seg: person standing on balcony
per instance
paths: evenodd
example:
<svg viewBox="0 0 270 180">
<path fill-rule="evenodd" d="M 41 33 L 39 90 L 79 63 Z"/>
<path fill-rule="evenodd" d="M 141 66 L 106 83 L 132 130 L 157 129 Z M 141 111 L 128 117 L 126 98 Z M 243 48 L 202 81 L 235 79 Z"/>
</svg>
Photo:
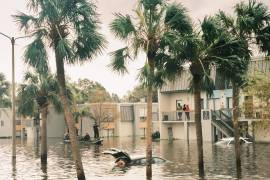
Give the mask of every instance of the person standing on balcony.
<svg viewBox="0 0 270 180">
<path fill-rule="evenodd" d="M 190 119 L 190 114 L 189 116 L 190 111 L 189 106 L 188 104 L 184 104 L 183 109 L 183 110 L 185 113 L 187 120 L 188 122 Z"/>
</svg>

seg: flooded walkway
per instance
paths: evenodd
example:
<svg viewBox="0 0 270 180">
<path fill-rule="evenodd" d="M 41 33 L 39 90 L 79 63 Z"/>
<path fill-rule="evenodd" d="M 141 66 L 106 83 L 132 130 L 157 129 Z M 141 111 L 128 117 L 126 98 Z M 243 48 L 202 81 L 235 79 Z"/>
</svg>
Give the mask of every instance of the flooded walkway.
<svg viewBox="0 0 270 180">
<path fill-rule="evenodd" d="M 48 150 L 48 165 L 41 165 L 39 154 L 40 148 L 33 143 L 25 141 L 17 140 L 17 159 L 16 163 L 11 163 L 11 139 L 0 139 L 0 179 L 6 180 L 13 179 L 19 180 L 23 179 L 28 180 L 32 179 L 39 180 L 76 179 L 75 167 L 71 157 L 70 144 L 63 144 L 62 140 L 49 138 L 48 141 L 49 146 Z M 145 179 L 145 166 L 134 166 L 124 169 L 113 168 L 114 164 L 114 158 L 108 155 L 101 154 L 104 150 L 113 147 L 125 150 L 131 154 L 145 154 L 145 140 L 137 138 L 112 138 L 104 139 L 103 146 L 87 145 L 80 146 L 84 168 L 87 179 L 104 180 L 138 180 Z M 153 143 L 153 154 L 164 158 L 169 161 L 164 164 L 153 165 L 153 180 L 194 179 L 198 179 L 197 172 L 196 142 L 192 141 L 188 143 L 186 141 L 176 140 L 171 144 L 166 140 Z M 236 175 L 234 161 L 234 146 L 219 146 L 208 143 L 204 143 L 204 150 L 206 179 L 234 179 Z M 270 163 L 270 144 L 252 144 L 248 145 L 242 145 L 241 149 L 242 155 L 242 179 L 270 179 L 270 173 L 269 169 Z"/>
</svg>

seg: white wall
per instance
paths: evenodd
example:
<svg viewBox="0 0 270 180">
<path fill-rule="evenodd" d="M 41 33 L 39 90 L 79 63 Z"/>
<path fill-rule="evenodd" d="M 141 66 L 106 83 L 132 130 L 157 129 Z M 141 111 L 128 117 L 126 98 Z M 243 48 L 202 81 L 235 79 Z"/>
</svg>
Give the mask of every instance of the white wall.
<svg viewBox="0 0 270 180">
<path fill-rule="evenodd" d="M 47 119 L 47 136 L 50 137 L 63 137 L 65 132 L 65 125 L 64 114 L 62 113 L 58 113 L 53 109 L 55 108 L 49 107 Z"/>
<path fill-rule="evenodd" d="M 0 137 L 11 137 L 12 135 L 12 113 L 11 109 L 7 108 L 1 108 L 0 111 Z"/>
<path fill-rule="evenodd" d="M 170 128 L 171 126 L 173 133 L 173 138 L 176 139 L 186 139 L 186 136 L 184 128 L 184 123 L 163 123 L 163 126 L 161 128 L 161 137 L 159 138 L 163 139 L 167 139 L 169 138 L 168 135 L 168 128 Z"/>
<path fill-rule="evenodd" d="M 212 125 L 210 120 L 202 120 L 202 129 L 203 141 L 212 141 Z"/>
<path fill-rule="evenodd" d="M 145 122 L 145 121 L 140 120 L 140 116 L 142 115 L 142 111 L 144 111 L 144 115 L 146 118 L 147 114 L 147 104 L 145 103 L 134 103 L 134 110 L 135 128 L 135 135 L 138 136 L 143 136 L 144 134 L 144 129 L 140 127 L 141 124 Z M 160 126 L 159 121 L 152 120 L 152 130 L 153 132 L 157 131 L 160 131 Z M 159 114 L 159 104 L 157 103 L 153 103 L 152 106 L 152 112 L 157 114 L 160 121 Z"/>
<path fill-rule="evenodd" d="M 119 135 L 120 137 L 133 136 L 133 122 L 120 121 L 122 122 L 120 122 Z"/>
</svg>

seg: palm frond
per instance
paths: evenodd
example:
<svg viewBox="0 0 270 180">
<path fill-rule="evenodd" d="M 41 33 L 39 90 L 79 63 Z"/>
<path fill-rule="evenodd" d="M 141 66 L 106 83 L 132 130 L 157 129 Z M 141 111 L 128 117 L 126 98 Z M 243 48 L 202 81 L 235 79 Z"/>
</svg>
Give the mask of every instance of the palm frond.
<svg viewBox="0 0 270 180">
<path fill-rule="evenodd" d="M 49 96 L 49 100 L 57 112 L 63 112 L 63 107 L 62 103 L 58 94 L 53 94 Z"/>
<path fill-rule="evenodd" d="M 158 8 L 158 4 L 160 6 L 165 2 L 162 0 L 141 0 L 140 2 L 143 6 L 145 10 L 149 10 L 153 11 Z"/>
<path fill-rule="evenodd" d="M 44 73 L 48 72 L 48 61 L 47 63 L 48 58 L 45 45 L 42 39 L 38 38 L 28 45 L 24 54 L 24 56 L 25 62 L 35 68 L 39 72 Z"/>
<path fill-rule="evenodd" d="M 110 29 L 114 34 L 117 37 L 123 40 L 127 40 L 127 39 L 130 35 L 135 33 L 135 28 L 131 20 L 131 17 L 128 15 L 123 15 L 119 13 L 117 14 L 115 14 L 115 18 L 110 25 Z"/>
<path fill-rule="evenodd" d="M 30 26 L 31 28 L 31 25 L 37 26 L 38 24 L 38 19 L 36 17 L 29 15 L 26 14 L 22 12 L 18 12 L 17 15 L 15 15 L 11 16 L 15 19 L 15 21 L 18 25 L 20 30 L 24 30 L 26 33 L 28 30 Z"/>
<path fill-rule="evenodd" d="M 237 15 L 237 25 L 241 31 L 242 34 L 246 34 L 250 35 L 253 33 L 251 32 L 256 32 L 258 31 L 266 25 L 264 24 L 269 24 L 270 22 L 270 14 L 267 10 L 267 6 L 266 6 L 262 3 L 255 0 L 249 0 L 249 3 L 247 4 L 243 2 L 240 3 L 235 6 L 235 11 Z"/>
<path fill-rule="evenodd" d="M 128 48 L 126 47 L 119 49 L 115 51 L 110 54 L 112 57 L 113 58 L 111 64 L 109 64 L 109 67 L 111 67 L 113 71 L 119 72 L 119 73 L 123 74 L 128 72 L 126 67 L 127 61 L 130 57 L 128 50 Z"/>
<path fill-rule="evenodd" d="M 29 82 L 31 84 L 38 84 L 39 82 L 38 76 L 37 76 L 29 71 L 28 70 L 25 74 L 23 79 L 25 80 L 23 81 Z"/>
<path fill-rule="evenodd" d="M 166 12 L 165 19 L 165 24 L 166 24 L 173 29 L 178 31 L 179 33 L 184 34 L 188 34 L 192 33 L 192 26 L 191 21 L 187 14 L 187 10 L 180 4 L 173 4 L 169 6 Z"/>
<path fill-rule="evenodd" d="M 74 52 L 73 52 L 70 44 L 68 40 L 64 38 L 60 40 L 59 40 L 57 45 L 55 51 L 61 59 L 66 59 L 69 63 L 73 63 L 74 61 Z"/>
</svg>

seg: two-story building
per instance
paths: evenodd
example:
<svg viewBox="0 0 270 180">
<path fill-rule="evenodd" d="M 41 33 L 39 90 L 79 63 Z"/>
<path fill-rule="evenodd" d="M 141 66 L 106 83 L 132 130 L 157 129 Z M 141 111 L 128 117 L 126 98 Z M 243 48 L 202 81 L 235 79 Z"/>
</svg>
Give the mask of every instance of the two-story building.
<svg viewBox="0 0 270 180">
<path fill-rule="evenodd" d="M 196 132 L 194 118 L 194 98 L 193 94 L 190 90 L 191 75 L 187 69 L 173 82 L 169 82 L 159 90 L 159 95 L 160 127 L 161 139 L 187 139 L 192 140 L 196 139 Z M 207 93 L 203 91 L 201 93 L 202 121 L 203 141 L 210 141 L 214 142 L 223 137 L 229 137 L 233 136 L 232 113 L 232 90 L 229 82 L 224 77 L 213 70 L 210 77 L 213 77 L 215 84 L 215 89 L 210 97 Z M 241 122 L 239 124 L 242 129 L 241 134 L 247 136 L 255 136 L 257 141 L 263 141 L 266 139 L 261 130 L 254 131 L 252 122 L 256 120 L 245 117 L 247 113 L 242 113 L 239 118 Z M 270 64 L 268 58 L 253 58 L 250 65 L 248 74 L 253 74 L 259 71 L 263 72 L 270 78 Z M 249 112 L 254 107 L 245 105 L 249 104 L 254 104 L 253 98 L 247 96 L 241 91 L 240 103 L 242 108 L 246 108 L 249 107 Z M 188 105 L 190 110 L 186 113 L 183 109 L 183 105 Z M 243 109 L 244 111 L 248 110 Z"/>
</svg>

